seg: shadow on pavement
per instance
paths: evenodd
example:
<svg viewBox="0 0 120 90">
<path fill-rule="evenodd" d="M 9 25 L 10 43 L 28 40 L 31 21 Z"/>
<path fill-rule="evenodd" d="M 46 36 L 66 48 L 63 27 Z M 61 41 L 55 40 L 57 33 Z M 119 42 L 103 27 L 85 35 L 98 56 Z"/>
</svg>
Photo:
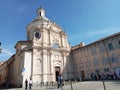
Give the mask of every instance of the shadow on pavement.
<svg viewBox="0 0 120 90">
<path fill-rule="evenodd" d="M 0 85 L 0 89 L 7 89 L 16 88 L 14 85 L 3 83 L 4 84 Z"/>
</svg>

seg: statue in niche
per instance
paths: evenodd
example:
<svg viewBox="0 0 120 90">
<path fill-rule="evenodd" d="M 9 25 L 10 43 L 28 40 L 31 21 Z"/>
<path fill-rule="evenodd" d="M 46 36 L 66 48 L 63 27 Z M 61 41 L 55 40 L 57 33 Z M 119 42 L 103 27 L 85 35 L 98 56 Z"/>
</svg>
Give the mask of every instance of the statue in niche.
<svg viewBox="0 0 120 90">
<path fill-rule="evenodd" d="M 36 65 L 41 65 L 42 63 L 42 59 L 38 58 L 36 62 Z"/>
<path fill-rule="evenodd" d="M 59 60 L 59 56 L 60 55 L 56 54 L 54 56 L 56 60 Z"/>
</svg>

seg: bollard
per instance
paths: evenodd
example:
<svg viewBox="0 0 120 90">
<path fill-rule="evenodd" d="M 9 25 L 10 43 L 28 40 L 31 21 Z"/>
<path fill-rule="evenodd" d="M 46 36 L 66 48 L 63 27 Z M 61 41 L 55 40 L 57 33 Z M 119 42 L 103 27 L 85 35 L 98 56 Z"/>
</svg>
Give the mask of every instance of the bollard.
<svg viewBox="0 0 120 90">
<path fill-rule="evenodd" d="M 48 82 L 46 82 L 46 89 L 48 86 Z"/>
<path fill-rule="evenodd" d="M 41 83 L 41 89 L 42 87 L 42 81 Z"/>
<path fill-rule="evenodd" d="M 53 85 L 53 80 L 52 82 L 52 87 Z"/>
<path fill-rule="evenodd" d="M 43 87 L 45 85 L 44 81 L 43 83 Z"/>
<path fill-rule="evenodd" d="M 80 76 L 80 78 L 80 83 L 82 80 Z"/>
<path fill-rule="evenodd" d="M 76 78 L 75 81 L 74 79 L 75 83 L 77 82 Z"/>
<path fill-rule="evenodd" d="M 71 82 L 70 78 L 69 81 L 70 82 Z"/>
<path fill-rule="evenodd" d="M 63 90 L 63 88 L 65 81 L 61 81 L 61 90 Z"/>
<path fill-rule="evenodd" d="M 71 82 L 71 90 L 73 90 L 72 81 Z"/>
<path fill-rule="evenodd" d="M 105 83 L 104 79 L 103 81 L 103 84 L 104 90 L 106 90 Z"/>
<path fill-rule="evenodd" d="M 63 85 L 61 83 L 61 90 L 63 90 Z"/>
</svg>

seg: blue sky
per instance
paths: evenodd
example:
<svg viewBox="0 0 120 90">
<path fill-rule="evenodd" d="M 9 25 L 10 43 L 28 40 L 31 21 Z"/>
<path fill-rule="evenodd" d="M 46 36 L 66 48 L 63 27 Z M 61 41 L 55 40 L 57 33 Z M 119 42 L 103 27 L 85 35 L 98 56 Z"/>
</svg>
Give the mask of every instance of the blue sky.
<svg viewBox="0 0 120 90">
<path fill-rule="evenodd" d="M 120 31 L 120 0 L 0 0 L 0 41 L 2 44 L 0 47 L 1 48 L 3 49 L 1 54 L 0 55 L 0 61 L 2 61 L 6 60 L 12 55 L 16 52 L 15 51 L 14 47 L 17 42 L 18 41 L 22 40 L 26 40 L 26 27 L 31 21 L 37 17 L 36 13 L 36 9 L 40 7 L 41 5 L 46 11 L 46 17 L 48 17 L 51 21 L 55 21 L 58 25 L 60 25 L 67 34 L 68 36 L 68 40 L 72 46 L 79 44 L 80 42 L 84 42 L 86 44 L 92 43 L 93 42 L 104 37 L 115 33 Z"/>
</svg>

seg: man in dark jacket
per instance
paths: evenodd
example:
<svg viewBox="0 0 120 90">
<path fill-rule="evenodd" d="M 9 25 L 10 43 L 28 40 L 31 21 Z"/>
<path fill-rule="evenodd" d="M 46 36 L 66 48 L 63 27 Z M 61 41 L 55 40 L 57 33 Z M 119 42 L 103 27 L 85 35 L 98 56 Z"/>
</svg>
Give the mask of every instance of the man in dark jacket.
<svg viewBox="0 0 120 90">
<path fill-rule="evenodd" d="M 28 80 L 26 78 L 25 83 L 25 89 L 27 89 L 28 85 Z"/>
</svg>

